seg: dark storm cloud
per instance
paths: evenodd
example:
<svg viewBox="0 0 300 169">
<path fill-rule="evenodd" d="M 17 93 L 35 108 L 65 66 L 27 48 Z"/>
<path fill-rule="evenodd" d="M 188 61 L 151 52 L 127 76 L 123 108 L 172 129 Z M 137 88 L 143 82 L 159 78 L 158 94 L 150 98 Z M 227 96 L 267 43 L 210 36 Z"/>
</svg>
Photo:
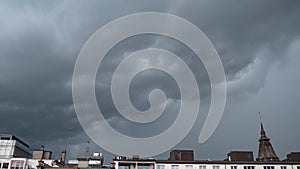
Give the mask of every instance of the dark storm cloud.
<svg viewBox="0 0 300 169">
<path fill-rule="evenodd" d="M 71 80 L 74 63 L 79 51 L 81 47 L 90 35 L 101 26 L 112 19 L 123 15 L 119 10 L 129 13 L 127 7 L 128 3 L 121 4 L 114 2 L 101 2 L 94 1 L 94 4 L 62 2 L 50 2 L 42 3 L 35 1 L 24 3 L 11 1 L 5 2 L 1 6 L 1 37 L 0 41 L 1 55 L 0 67 L 1 71 L 0 83 L 1 91 L 1 113 L 3 117 L 1 120 L 1 132 L 8 133 L 14 133 L 28 140 L 34 148 L 41 144 L 51 145 L 57 152 L 67 145 L 56 146 L 57 143 L 66 144 L 84 144 L 88 138 L 83 134 L 75 114 L 72 103 L 71 90 Z M 106 8 L 110 5 L 118 7 L 116 11 Z M 164 5 L 160 3 L 157 7 L 162 9 Z M 138 10 L 144 10 L 144 5 L 140 4 L 142 8 Z M 63 141 L 59 140 L 63 137 Z"/>
<path fill-rule="evenodd" d="M 51 11 L 47 6 L 52 4 L 5 4 L 1 6 L 1 36 L 0 43 L 1 59 L 0 57 L 1 73 L 0 83 L 1 89 L 1 94 L 0 101 L 2 118 L 0 124 L 6 127 L 1 127 L 1 133 L 13 133 L 28 140 L 33 147 L 35 147 L 40 144 L 44 144 L 57 138 L 68 137 L 72 137 L 81 130 L 74 113 L 71 97 L 71 84 L 70 82 L 75 55 L 71 55 L 68 47 L 73 45 L 65 44 L 62 34 L 56 24 L 56 16 L 52 13 L 46 13 Z M 35 5 L 36 8 L 31 7 Z"/>
<path fill-rule="evenodd" d="M 230 143 L 232 149 L 256 149 L 258 132 L 256 111 L 274 112 L 275 116 L 273 122 L 286 124 L 282 129 L 273 124 L 267 124 L 268 128 L 275 128 L 278 132 L 270 133 L 272 137 L 278 139 L 276 145 L 283 147 L 277 149 L 282 157 L 289 150 L 300 149 L 296 146 L 285 146 L 283 139 L 278 137 L 283 135 L 296 141 L 290 141 L 288 145 L 295 145 L 299 139 L 298 135 L 290 136 L 283 131 L 292 127 L 288 121 L 299 118 L 299 107 L 293 101 L 299 99 L 299 92 L 281 94 L 284 100 L 275 100 L 272 105 L 273 91 L 284 90 L 289 83 L 299 84 L 299 78 L 295 63 L 299 55 L 300 17 L 300 1 L 251 1 L 243 2 L 235 0 L 221 1 L 130 1 L 79 1 L 75 3 L 71 1 L 48 1 L 44 2 L 34 1 L 21 2 L 17 1 L 2 1 L 0 7 L 0 106 L 1 117 L 0 124 L 2 133 L 14 133 L 29 141 L 35 148 L 41 144 L 49 145 L 56 153 L 65 148 L 72 153 L 73 158 L 84 154 L 85 141 L 89 139 L 83 132 L 76 117 L 73 106 L 71 90 L 71 81 L 73 69 L 78 53 L 85 42 L 97 29 L 114 19 L 131 13 L 151 11 L 168 12 L 185 18 L 200 28 L 210 39 L 216 47 L 225 68 L 226 76 L 228 80 L 228 101 L 222 125 L 208 143 L 200 146 L 203 151 L 196 151 L 196 156 L 204 158 L 223 158 L 228 151 L 227 147 Z M 98 71 L 96 97 L 109 98 L 110 79 L 116 65 L 124 58 L 132 52 L 142 48 L 156 47 L 170 50 L 183 58 L 195 73 L 201 92 L 201 113 L 196 126 L 182 143 L 177 147 L 198 150 L 198 136 L 209 105 L 210 92 L 208 76 L 200 62 L 193 53 L 174 40 L 155 36 L 150 37 L 142 36 L 127 42 L 112 50 L 111 55 Z M 169 84 L 173 83 L 171 79 L 163 81 L 165 76 L 156 72 L 144 72 L 145 77 L 137 77 L 132 85 L 134 89 L 131 93 L 133 104 L 139 109 L 143 110 L 149 107 L 147 100 L 148 90 L 156 85 L 164 89 L 170 98 L 169 111 L 174 112 L 178 106 L 178 88 Z M 113 105 L 109 99 L 102 103 L 108 119 L 113 123 L 116 128 L 125 126 L 117 115 L 109 113 L 113 110 Z M 281 121 L 280 111 L 276 111 L 276 107 L 288 107 L 287 110 L 277 109 L 289 114 L 285 121 Z M 281 69 L 294 76 L 281 77 L 286 74 L 276 75 Z M 157 129 L 162 129 L 173 122 L 168 117 L 169 122 L 164 125 L 155 125 Z M 123 132 L 133 132 L 134 125 L 130 124 Z M 243 136 L 250 140 L 234 140 L 238 136 Z M 259 108 L 253 108 L 258 99 L 261 102 Z M 275 85 L 278 81 L 283 82 L 282 86 Z M 296 86 L 291 86 L 289 90 L 296 89 Z M 134 134 L 142 133 L 138 129 Z M 265 116 L 271 118 L 270 114 Z"/>
<path fill-rule="evenodd" d="M 299 19 L 299 2 L 293 1 L 271 1 L 253 1 L 249 2 L 227 1 L 218 2 L 214 1 L 205 1 L 205 3 L 200 2 L 196 5 L 192 3 L 185 4 L 180 13 L 184 16 L 189 16 L 191 21 L 201 28 L 211 39 L 216 46 L 219 52 L 228 76 L 233 75 L 245 67 L 245 65 L 251 64 L 254 60 L 258 51 L 262 48 L 269 48 L 276 53 L 283 51 L 287 46 L 299 33 L 300 25 L 295 21 Z M 281 59 L 274 55 L 270 60 Z M 200 11 L 195 15 L 194 11 Z"/>
</svg>

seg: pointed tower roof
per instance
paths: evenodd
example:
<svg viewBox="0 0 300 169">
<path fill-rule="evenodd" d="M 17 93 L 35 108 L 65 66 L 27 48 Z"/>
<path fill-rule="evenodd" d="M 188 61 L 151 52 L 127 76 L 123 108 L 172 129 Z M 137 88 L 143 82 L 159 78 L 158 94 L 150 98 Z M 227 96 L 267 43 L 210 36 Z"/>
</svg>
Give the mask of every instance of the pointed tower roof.
<svg viewBox="0 0 300 169">
<path fill-rule="evenodd" d="M 258 156 L 256 160 L 259 161 L 279 161 L 279 159 L 274 150 L 270 141 L 270 137 L 269 139 L 266 135 L 266 133 L 264 129 L 262 121 L 261 124 L 261 134 L 259 140 L 259 149 Z"/>
<path fill-rule="evenodd" d="M 266 134 L 265 130 L 264 129 L 262 121 L 260 125 L 261 127 L 261 135 L 259 141 L 262 140 L 269 140 L 271 139 L 267 137 Z"/>
</svg>

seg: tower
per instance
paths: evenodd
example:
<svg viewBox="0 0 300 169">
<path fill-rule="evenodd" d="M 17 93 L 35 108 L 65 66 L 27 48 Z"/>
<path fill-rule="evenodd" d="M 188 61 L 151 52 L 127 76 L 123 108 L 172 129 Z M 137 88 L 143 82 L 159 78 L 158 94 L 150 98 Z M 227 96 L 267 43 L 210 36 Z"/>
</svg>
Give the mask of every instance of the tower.
<svg viewBox="0 0 300 169">
<path fill-rule="evenodd" d="M 261 126 L 261 132 L 259 140 L 259 149 L 258 156 L 256 160 L 259 161 L 279 161 L 279 159 L 274 150 L 270 141 L 270 138 L 267 137 L 263 125 L 262 120 L 260 124 Z"/>
</svg>

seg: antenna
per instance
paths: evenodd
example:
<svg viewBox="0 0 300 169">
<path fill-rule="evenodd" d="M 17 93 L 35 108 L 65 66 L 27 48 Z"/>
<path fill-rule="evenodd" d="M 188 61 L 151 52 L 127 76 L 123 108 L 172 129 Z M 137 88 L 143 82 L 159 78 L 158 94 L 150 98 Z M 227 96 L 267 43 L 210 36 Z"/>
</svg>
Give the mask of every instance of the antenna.
<svg viewBox="0 0 300 169">
<path fill-rule="evenodd" d="M 89 147 L 90 141 L 89 140 L 85 142 L 87 142 L 86 152 L 87 160 L 89 160 L 90 156 Z"/>
<path fill-rule="evenodd" d="M 262 119 L 261 112 L 258 112 L 260 120 L 260 123 L 262 123 Z"/>
</svg>

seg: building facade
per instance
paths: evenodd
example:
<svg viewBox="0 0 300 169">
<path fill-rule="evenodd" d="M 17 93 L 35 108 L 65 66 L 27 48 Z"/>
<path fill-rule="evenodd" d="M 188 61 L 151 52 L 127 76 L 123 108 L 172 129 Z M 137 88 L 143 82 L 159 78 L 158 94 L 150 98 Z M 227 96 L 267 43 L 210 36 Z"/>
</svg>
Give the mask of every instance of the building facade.
<svg viewBox="0 0 300 169">
<path fill-rule="evenodd" d="M 13 135 L 5 134 L 0 134 L 0 169 L 41 169 L 46 167 L 50 167 L 54 168 L 55 167 L 64 166 L 64 165 L 66 158 L 66 152 L 64 149 L 61 154 L 61 159 L 59 160 L 52 159 L 51 154 L 52 156 L 52 152 L 44 150 L 44 146 L 43 146 L 39 149 L 34 150 L 33 154 L 34 154 L 35 159 L 34 157 L 33 159 L 29 149 L 29 145 L 25 143 L 25 142 Z"/>
<path fill-rule="evenodd" d="M 29 145 L 20 139 L 13 135 L 5 134 L 0 134 L 0 158 L 12 158 L 16 157 L 25 158 L 31 158 L 31 154 L 29 149 Z"/>
<path fill-rule="evenodd" d="M 169 160 L 142 159 L 132 159 L 121 157 L 123 158 L 118 157 L 112 161 L 111 168 L 114 169 L 300 169 L 300 152 L 293 152 L 287 155 L 287 159 L 280 161 L 273 148 L 269 137 L 267 137 L 265 130 L 261 122 L 261 128 L 258 149 L 258 156 L 254 162 L 253 152 L 249 151 L 232 151 L 227 154 L 227 158 L 223 161 L 214 161 L 194 160 L 193 152 L 190 150 L 175 150 L 171 151 Z"/>
<path fill-rule="evenodd" d="M 121 160 L 115 159 L 117 160 L 113 160 L 113 167 L 111 168 L 120 169 L 300 169 L 300 162 L 282 161 L 264 162 L 256 161 L 183 161 L 161 160 L 142 160 L 144 159 L 138 160 L 129 160 L 131 159 L 123 160 L 125 159 Z"/>
<path fill-rule="evenodd" d="M 3 159 L 4 158 L 0 159 L 0 169 L 37 169 L 38 164 L 39 160 L 37 159 L 19 158 L 9 158 Z M 44 164 L 48 166 L 54 166 L 53 164 L 53 160 L 43 160 Z"/>
</svg>

